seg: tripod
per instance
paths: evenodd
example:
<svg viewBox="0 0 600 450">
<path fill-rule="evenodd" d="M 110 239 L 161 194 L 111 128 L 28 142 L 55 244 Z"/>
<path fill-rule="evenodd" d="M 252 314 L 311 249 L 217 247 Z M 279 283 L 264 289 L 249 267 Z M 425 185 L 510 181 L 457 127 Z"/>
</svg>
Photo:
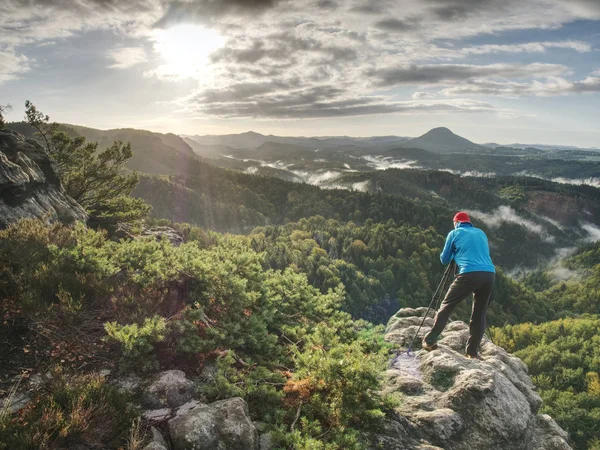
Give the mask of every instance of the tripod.
<svg viewBox="0 0 600 450">
<path fill-rule="evenodd" d="M 434 294 L 426 312 L 417 331 L 411 341 L 406 353 L 410 355 L 413 345 L 428 315 L 431 308 L 434 303 L 436 304 L 435 311 L 439 308 L 444 297 L 445 292 L 450 281 L 453 277 L 452 273 L 455 266 L 455 262 L 453 260 L 448 266 L 444 273 L 442 278 Z"/>
</svg>

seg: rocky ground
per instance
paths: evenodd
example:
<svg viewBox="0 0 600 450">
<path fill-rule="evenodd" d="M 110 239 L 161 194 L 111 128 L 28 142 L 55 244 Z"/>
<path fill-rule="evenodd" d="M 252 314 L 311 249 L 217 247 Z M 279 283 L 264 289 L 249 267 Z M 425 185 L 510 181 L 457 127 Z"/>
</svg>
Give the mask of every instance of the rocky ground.
<svg viewBox="0 0 600 450">
<path fill-rule="evenodd" d="M 569 450 L 568 436 L 549 415 L 537 414 L 542 403 L 522 361 L 484 338 L 480 361 L 464 358 L 464 348 L 468 335 L 468 326 L 459 320 L 448 324 L 437 349 L 431 352 L 416 350 L 412 355 L 400 354 L 392 360 L 385 374 L 384 390 L 400 394 L 401 404 L 386 422 L 383 430 L 364 435 L 366 448 L 393 450 L 469 450 L 473 449 L 540 450 Z M 112 377 L 108 370 L 103 375 L 113 384 L 138 399 L 149 441 L 143 450 L 268 450 L 273 448 L 269 433 L 260 434 L 260 424 L 251 421 L 247 405 L 242 398 L 232 398 L 209 403 L 199 395 L 196 386 L 182 371 L 169 370 L 145 380 L 135 377 Z M 400 310 L 388 323 L 386 339 L 405 349 L 416 331 L 426 308 Z M 10 409 L 17 410 L 27 403 L 28 397 L 16 395 Z M 208 383 L 214 375 L 214 368 L 206 367 L 202 378 Z M 433 320 L 430 316 L 418 337 L 427 332 Z"/>
<path fill-rule="evenodd" d="M 481 350 L 481 360 L 466 359 L 464 349 L 468 336 L 468 327 L 464 322 L 455 321 L 448 324 L 439 342 L 439 348 L 431 352 L 418 350 L 411 355 L 401 354 L 393 360 L 385 375 L 387 392 L 402 392 L 402 404 L 396 410 L 397 417 L 388 423 L 386 433 L 371 437 L 371 442 L 387 449 L 448 449 L 565 450 L 570 449 L 567 435 L 550 416 L 537 413 L 542 403 L 523 362 L 485 338 Z M 401 310 L 389 320 L 386 332 L 386 339 L 406 349 L 417 329 L 427 308 Z M 418 349 L 422 337 L 433 324 L 433 313 L 420 332 L 416 344 Z"/>
</svg>

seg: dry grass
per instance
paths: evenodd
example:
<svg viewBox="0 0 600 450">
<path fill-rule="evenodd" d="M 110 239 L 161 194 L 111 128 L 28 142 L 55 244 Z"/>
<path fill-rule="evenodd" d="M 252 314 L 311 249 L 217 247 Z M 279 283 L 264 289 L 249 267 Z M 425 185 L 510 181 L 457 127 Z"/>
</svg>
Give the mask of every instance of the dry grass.
<svg viewBox="0 0 600 450">
<path fill-rule="evenodd" d="M 141 450 L 144 446 L 146 431 L 146 427 L 142 425 L 141 418 L 137 417 L 132 423 L 127 441 L 126 450 Z"/>
</svg>

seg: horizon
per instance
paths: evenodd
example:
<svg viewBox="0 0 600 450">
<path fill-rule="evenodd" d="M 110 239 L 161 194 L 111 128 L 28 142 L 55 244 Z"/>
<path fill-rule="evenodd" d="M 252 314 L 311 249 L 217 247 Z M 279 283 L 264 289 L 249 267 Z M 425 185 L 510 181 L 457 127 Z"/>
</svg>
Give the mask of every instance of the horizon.
<svg viewBox="0 0 600 450">
<path fill-rule="evenodd" d="M 293 137 L 362 137 L 387 136 L 418 137 L 433 128 L 444 127 L 474 142 L 600 148 L 600 130 L 595 123 L 600 104 L 600 4 L 592 0 L 534 0 L 497 3 L 466 0 L 412 0 L 399 5 L 391 0 L 374 4 L 365 0 L 338 2 L 330 0 L 268 0 L 108 2 L 93 0 L 74 2 L 51 0 L 42 5 L 11 0 L 0 6 L 0 105 L 11 104 L 13 109 L 6 114 L 7 121 L 21 121 L 25 99 L 30 100 L 54 121 L 99 129 L 132 128 L 181 135 L 211 135 L 238 134 L 251 130 L 260 134 Z"/>
</svg>

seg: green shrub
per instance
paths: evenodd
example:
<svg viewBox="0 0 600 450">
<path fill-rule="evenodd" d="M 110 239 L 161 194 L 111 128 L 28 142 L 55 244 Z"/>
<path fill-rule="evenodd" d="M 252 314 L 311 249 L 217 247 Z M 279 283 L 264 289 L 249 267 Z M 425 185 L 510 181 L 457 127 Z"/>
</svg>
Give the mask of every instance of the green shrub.
<svg viewBox="0 0 600 450">
<path fill-rule="evenodd" d="M 113 341 L 120 344 L 123 356 L 122 361 L 123 367 L 129 369 L 141 372 L 146 372 L 158 368 L 158 362 L 154 352 L 156 344 L 165 340 L 167 328 L 165 319 L 159 316 L 154 316 L 145 319 L 143 325 L 139 326 L 136 324 L 120 325 L 115 322 L 109 322 L 105 324 L 105 329 L 107 333 L 107 341 Z"/>
</svg>

